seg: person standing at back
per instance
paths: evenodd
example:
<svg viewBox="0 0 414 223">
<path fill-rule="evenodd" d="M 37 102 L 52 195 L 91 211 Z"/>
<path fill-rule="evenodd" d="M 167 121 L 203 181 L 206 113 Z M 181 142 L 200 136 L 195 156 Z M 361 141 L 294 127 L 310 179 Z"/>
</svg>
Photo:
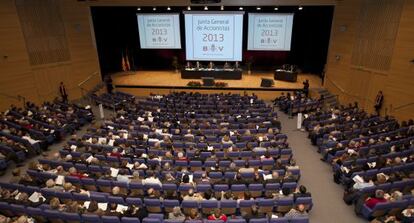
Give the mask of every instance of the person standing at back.
<svg viewBox="0 0 414 223">
<path fill-rule="evenodd" d="M 303 83 L 303 91 L 306 96 L 307 98 L 309 94 L 309 88 L 310 86 L 309 81 L 307 78 Z"/>
<path fill-rule="evenodd" d="M 377 95 L 375 100 L 375 104 L 374 107 L 377 114 L 378 116 L 380 113 L 380 111 L 382 107 L 384 97 L 382 91 L 379 91 Z"/>
<path fill-rule="evenodd" d="M 59 91 L 62 98 L 63 103 L 64 102 L 67 102 L 68 101 L 68 97 L 65 86 L 64 86 L 63 82 L 61 82 L 59 87 Z"/>
</svg>

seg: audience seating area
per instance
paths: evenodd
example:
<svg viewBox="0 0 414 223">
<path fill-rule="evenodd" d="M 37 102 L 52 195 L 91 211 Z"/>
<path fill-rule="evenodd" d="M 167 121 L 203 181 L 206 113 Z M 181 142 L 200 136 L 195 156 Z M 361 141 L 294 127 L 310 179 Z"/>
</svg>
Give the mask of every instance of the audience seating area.
<svg viewBox="0 0 414 223">
<path fill-rule="evenodd" d="M 95 101 L 117 111 L 115 115 L 90 128 L 84 136 L 73 134 L 66 145 L 57 153 L 32 163 L 26 173 L 15 173 L 10 183 L 1 183 L 0 212 L 9 217 L 24 215 L 30 216 L 37 222 L 102 222 L 106 223 L 155 222 L 180 222 L 281 223 L 309 223 L 308 213 L 313 205 L 311 195 L 304 186 L 299 184 L 300 170 L 294 159 L 285 134 L 281 133 L 281 125 L 271 107 L 254 95 L 175 93 L 167 95 L 153 95 L 141 100 L 124 93 L 95 96 Z"/>
<path fill-rule="evenodd" d="M 288 92 L 285 96 L 282 92 L 282 96 L 279 97 L 274 100 L 274 105 L 278 106 L 280 110 L 288 114 L 294 114 L 314 111 L 314 110 L 322 108 L 324 104 L 322 99 L 318 100 L 306 96 L 303 92 L 299 91 L 298 92 L 294 92 L 292 95 Z"/>
<path fill-rule="evenodd" d="M 347 107 L 335 108 L 328 111 L 319 110 L 305 115 L 303 126 L 308 130 L 311 141 L 318 147 L 318 151 L 322 156 L 322 160 L 332 165 L 334 182 L 344 185 L 344 201 L 350 205 L 354 205 L 356 214 L 374 222 L 393 222 L 397 220 L 404 222 L 413 222 L 414 218 L 410 216 L 413 211 L 414 203 L 414 124 L 413 119 L 400 124 L 391 117 L 382 117 L 370 115 L 363 111 L 355 104 Z"/>
<path fill-rule="evenodd" d="M 69 104 L 56 101 L 52 103 L 45 103 L 41 106 L 37 106 L 29 102 L 25 104 L 25 108 L 18 108 L 13 106 L 8 110 L 0 114 L 0 170 L 4 171 L 7 167 L 9 163 L 13 161 L 19 163 L 47 149 L 48 145 L 60 141 L 66 134 L 71 134 L 77 130 L 82 126 L 93 121 L 93 114 L 91 110 L 79 107 L 73 104 Z"/>
</svg>

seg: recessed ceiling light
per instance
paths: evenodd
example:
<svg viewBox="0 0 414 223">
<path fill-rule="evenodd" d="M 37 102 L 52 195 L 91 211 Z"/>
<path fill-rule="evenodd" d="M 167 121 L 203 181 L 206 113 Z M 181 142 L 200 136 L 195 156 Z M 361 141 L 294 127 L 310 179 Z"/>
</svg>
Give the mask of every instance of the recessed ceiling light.
<svg viewBox="0 0 414 223">
<path fill-rule="evenodd" d="M 156 11 L 156 7 L 153 7 L 153 11 Z"/>
<path fill-rule="evenodd" d="M 261 10 L 261 7 L 258 7 L 255 9 L 260 10 Z"/>
<path fill-rule="evenodd" d="M 301 6 L 300 5 L 298 9 L 301 10 L 304 8 Z"/>
<path fill-rule="evenodd" d="M 167 9 L 169 11 L 172 9 L 168 6 Z"/>
<path fill-rule="evenodd" d="M 208 10 L 208 7 L 206 6 L 205 5 L 204 10 Z"/>
<path fill-rule="evenodd" d="M 243 10 L 243 7 L 239 7 L 239 10 Z"/>
<path fill-rule="evenodd" d="M 275 7 L 274 10 L 277 11 L 278 9 L 278 7 Z"/>
<path fill-rule="evenodd" d="M 137 11 L 140 11 L 142 9 L 139 7 L 138 6 Z"/>
</svg>

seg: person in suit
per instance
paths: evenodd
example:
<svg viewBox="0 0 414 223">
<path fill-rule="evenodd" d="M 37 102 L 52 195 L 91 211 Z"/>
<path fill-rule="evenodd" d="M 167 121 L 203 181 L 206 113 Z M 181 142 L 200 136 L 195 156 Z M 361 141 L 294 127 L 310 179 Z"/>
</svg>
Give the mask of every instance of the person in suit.
<svg viewBox="0 0 414 223">
<path fill-rule="evenodd" d="M 65 104 L 68 100 L 68 95 L 66 91 L 65 84 L 64 86 L 63 82 L 61 82 L 59 87 L 59 91 L 62 98 L 62 102 L 65 102 Z"/>
<path fill-rule="evenodd" d="M 379 91 L 377 95 L 375 100 L 375 104 L 374 106 L 375 110 L 378 115 L 380 114 L 380 111 L 382 107 L 384 97 L 382 91 Z"/>
<path fill-rule="evenodd" d="M 309 88 L 310 86 L 309 81 L 307 78 L 303 83 L 303 91 L 306 97 L 308 97 L 309 93 Z"/>
<path fill-rule="evenodd" d="M 294 193 L 294 200 L 297 201 L 295 200 L 299 197 L 311 197 L 311 193 L 307 192 L 307 188 L 305 186 L 301 185 L 297 191 L 297 192 Z"/>
<path fill-rule="evenodd" d="M 110 94 L 112 94 L 113 90 L 113 83 L 112 79 L 110 75 L 108 75 L 105 79 L 106 86 L 107 88 L 107 92 Z"/>
</svg>

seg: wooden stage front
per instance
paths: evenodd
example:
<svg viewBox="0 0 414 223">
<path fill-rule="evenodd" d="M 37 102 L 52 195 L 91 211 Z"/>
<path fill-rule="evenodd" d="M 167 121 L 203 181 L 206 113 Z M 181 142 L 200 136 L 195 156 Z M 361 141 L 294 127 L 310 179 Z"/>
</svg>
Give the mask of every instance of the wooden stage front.
<svg viewBox="0 0 414 223">
<path fill-rule="evenodd" d="M 227 83 L 229 85 L 224 88 L 204 87 L 198 88 L 190 88 L 186 86 L 189 81 L 202 81 L 199 79 L 181 79 L 181 74 L 173 71 L 131 71 L 129 72 L 120 72 L 112 75 L 113 83 L 117 91 L 120 91 L 133 94 L 139 96 L 146 96 L 151 93 L 160 94 L 167 94 L 173 91 L 199 92 L 206 93 L 228 92 L 241 94 L 246 93 L 250 94 L 253 93 L 266 100 L 271 100 L 278 96 L 283 92 L 287 91 L 291 91 L 304 88 L 302 82 L 308 79 L 310 83 L 311 88 L 321 88 L 321 80 L 319 76 L 312 74 L 299 74 L 296 83 L 274 80 L 274 87 L 260 87 L 262 78 L 273 79 L 274 75 L 273 72 L 253 72 L 250 74 L 244 72 L 241 80 L 216 80 L 218 81 Z"/>
</svg>

